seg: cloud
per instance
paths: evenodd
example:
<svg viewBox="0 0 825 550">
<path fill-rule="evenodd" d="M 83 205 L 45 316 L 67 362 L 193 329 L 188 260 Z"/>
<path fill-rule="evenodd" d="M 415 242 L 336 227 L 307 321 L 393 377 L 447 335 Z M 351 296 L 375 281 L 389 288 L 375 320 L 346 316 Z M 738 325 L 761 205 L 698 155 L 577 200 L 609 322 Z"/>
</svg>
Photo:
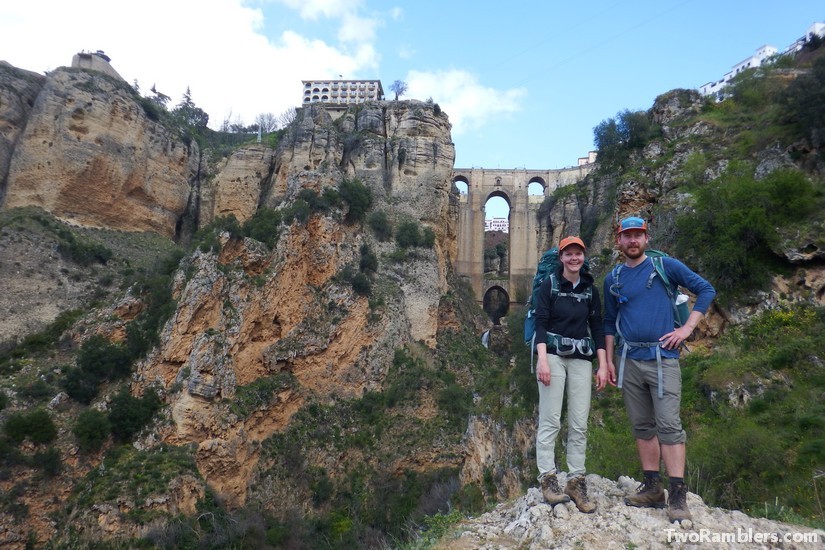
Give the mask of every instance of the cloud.
<svg viewBox="0 0 825 550">
<path fill-rule="evenodd" d="M 376 29 L 381 23 L 378 19 L 365 17 L 361 17 L 352 13 L 347 13 L 342 16 L 341 26 L 338 33 L 338 39 L 342 42 L 371 42 L 375 40 L 376 34 Z"/>
<path fill-rule="evenodd" d="M 326 18 L 338 18 L 344 16 L 345 14 L 357 12 L 363 4 L 362 0 L 276 0 L 280 3 L 294 10 L 298 11 L 303 19 L 317 20 L 322 16 Z"/>
<path fill-rule="evenodd" d="M 444 112 L 448 114 L 452 125 L 452 134 L 456 136 L 481 127 L 493 118 L 517 112 L 521 109 L 521 102 L 527 95 L 526 88 L 514 88 L 507 90 L 499 90 L 481 85 L 475 75 L 463 70 L 452 69 L 443 71 L 433 72 L 410 71 L 407 76 L 408 91 L 406 97 L 424 100 L 430 98 L 437 102 Z"/>
<path fill-rule="evenodd" d="M 412 47 L 408 45 L 402 45 L 398 52 L 398 56 L 402 59 L 410 59 L 414 57 L 417 51 Z"/>
</svg>

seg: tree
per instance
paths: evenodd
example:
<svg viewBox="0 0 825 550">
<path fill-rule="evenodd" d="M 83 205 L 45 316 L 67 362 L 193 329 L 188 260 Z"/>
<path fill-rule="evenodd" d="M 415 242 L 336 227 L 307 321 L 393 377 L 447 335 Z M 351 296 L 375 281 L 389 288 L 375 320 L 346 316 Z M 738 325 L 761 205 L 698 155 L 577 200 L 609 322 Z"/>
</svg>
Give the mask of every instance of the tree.
<svg viewBox="0 0 825 550">
<path fill-rule="evenodd" d="M 390 87 L 390 91 L 394 92 L 395 96 L 395 100 L 398 100 L 401 96 L 405 94 L 408 88 L 408 86 L 406 82 L 399 80 L 395 80 Z"/>
<path fill-rule="evenodd" d="M 276 117 L 273 113 L 261 113 L 256 117 L 255 122 L 262 133 L 270 133 L 276 130 L 278 126 L 278 121 Z"/>
<path fill-rule="evenodd" d="M 296 119 L 297 115 L 297 109 L 294 107 L 290 107 L 279 115 L 278 121 L 280 128 L 286 128 Z"/>
<path fill-rule="evenodd" d="M 154 98 L 149 98 L 156 104 L 161 107 L 165 108 L 167 103 L 172 99 L 169 96 L 160 92 L 156 90 L 156 86 L 154 83 L 150 89 L 150 91 L 154 94 Z"/>
<path fill-rule="evenodd" d="M 180 122 L 184 126 L 195 128 L 206 128 L 208 124 L 209 118 L 208 114 L 200 108 L 196 106 L 191 96 L 191 92 L 188 86 L 181 101 L 172 113 Z"/>
<path fill-rule="evenodd" d="M 616 167 L 624 162 L 632 150 L 642 148 L 660 133 L 660 128 L 652 123 L 646 112 L 642 111 L 631 111 L 627 109 L 617 114 L 616 120 L 612 118 L 604 120 L 594 128 L 594 143 L 598 151 L 599 160 L 602 165 L 608 167 Z"/>
<path fill-rule="evenodd" d="M 825 57 L 820 57 L 813 65 L 809 72 L 801 75 L 790 84 L 782 96 L 781 101 L 787 108 L 788 121 L 798 126 L 807 139 L 811 139 L 815 142 L 819 142 L 825 134 Z"/>
</svg>

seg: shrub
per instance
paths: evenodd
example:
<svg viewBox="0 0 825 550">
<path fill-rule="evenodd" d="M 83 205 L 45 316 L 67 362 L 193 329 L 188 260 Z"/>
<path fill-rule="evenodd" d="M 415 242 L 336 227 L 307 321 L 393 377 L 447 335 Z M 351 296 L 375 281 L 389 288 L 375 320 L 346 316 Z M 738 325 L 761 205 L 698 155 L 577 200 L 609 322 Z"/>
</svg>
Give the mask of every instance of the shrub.
<svg viewBox="0 0 825 550">
<path fill-rule="evenodd" d="M 378 267 L 378 257 L 373 253 L 368 245 L 364 244 L 360 248 L 361 257 L 359 265 L 360 271 L 364 273 L 373 273 L 377 271 Z"/>
<path fill-rule="evenodd" d="M 243 226 L 243 234 L 248 237 L 264 243 L 271 249 L 277 244 L 279 233 L 279 229 L 282 219 L 281 213 L 276 210 L 268 208 L 260 208 L 255 213 Z"/>
<path fill-rule="evenodd" d="M 399 226 L 396 235 L 396 242 L 399 247 L 403 249 L 418 246 L 418 245 L 422 238 L 418 224 L 411 221 L 404 221 Z"/>
<path fill-rule="evenodd" d="M 435 243 L 435 233 L 430 227 L 425 227 L 423 231 L 422 238 L 420 242 L 420 246 L 427 248 L 432 248 Z"/>
<path fill-rule="evenodd" d="M 121 442 L 128 442 L 151 420 L 153 415 L 160 407 L 160 401 L 156 393 L 150 390 L 141 398 L 134 397 L 129 393 L 128 389 L 124 389 L 113 397 L 108 417 L 111 427 L 111 432 L 115 439 Z"/>
<path fill-rule="evenodd" d="M 323 190 L 321 198 L 322 204 L 327 208 L 337 208 L 343 206 L 343 201 L 339 191 L 333 188 L 329 187 Z"/>
<path fill-rule="evenodd" d="M 389 241 L 392 237 L 392 228 L 389 222 L 387 214 L 383 211 L 371 212 L 367 219 L 367 222 L 373 233 L 380 241 L 384 242 Z"/>
<path fill-rule="evenodd" d="M 302 199 L 298 198 L 293 203 L 293 204 L 283 210 L 283 221 L 288 224 L 291 224 L 296 219 L 300 224 L 304 224 L 308 221 L 311 214 L 311 209 L 309 203 Z"/>
<path fill-rule="evenodd" d="M 770 278 L 771 268 L 778 262 L 772 251 L 778 240 L 776 226 L 803 219 L 816 207 L 815 190 L 810 182 L 800 173 L 794 170 L 777 170 L 762 180 L 756 180 L 748 173 L 747 166 L 735 164 L 717 180 L 697 191 L 694 211 L 677 218 L 676 252 L 699 261 L 707 276 L 728 300 L 747 291 L 764 287 Z"/>
<path fill-rule="evenodd" d="M 88 409 L 79 414 L 73 429 L 73 433 L 78 443 L 79 449 L 83 452 L 93 452 L 99 450 L 110 434 L 111 430 L 111 425 L 105 412 L 93 409 Z"/>
<path fill-rule="evenodd" d="M 340 185 L 339 190 L 341 198 L 348 207 L 348 211 L 345 218 L 347 222 L 352 223 L 360 222 L 364 220 L 368 210 L 372 205 L 373 199 L 371 190 L 358 180 L 350 180 L 346 179 Z"/>
<path fill-rule="evenodd" d="M 94 335 L 85 342 L 81 348 L 77 358 L 78 367 L 83 371 L 94 374 L 100 380 L 121 378 L 130 374 L 131 360 L 127 349 L 120 345 L 109 342 L 106 338 L 100 335 Z"/>
<path fill-rule="evenodd" d="M 53 388 L 43 380 L 38 379 L 24 386 L 18 391 L 18 396 L 24 398 L 31 399 L 37 401 L 41 401 L 52 396 L 54 392 Z"/>
<path fill-rule="evenodd" d="M 113 255 L 112 251 L 100 244 L 73 238 L 67 242 L 60 244 L 59 249 L 60 253 L 66 258 L 82 266 L 87 266 L 96 262 L 104 265 L 111 259 Z"/>
<path fill-rule="evenodd" d="M 29 413 L 13 413 L 9 416 L 4 425 L 4 431 L 10 440 L 15 443 L 21 442 L 27 438 L 34 443 L 48 443 L 57 438 L 57 429 L 48 413 L 42 409 L 37 409 Z"/>
<path fill-rule="evenodd" d="M 36 452 L 33 457 L 33 462 L 43 473 L 48 478 L 52 478 L 57 476 L 60 472 L 62 468 L 62 462 L 60 452 L 55 447 L 49 447 L 46 451 L 40 452 Z"/>
<path fill-rule="evenodd" d="M 358 273 L 353 276 L 351 283 L 354 291 L 357 295 L 370 297 L 371 293 L 371 285 L 370 281 L 368 277 L 362 273 Z"/>
<path fill-rule="evenodd" d="M 75 367 L 67 370 L 60 384 L 61 386 L 71 398 L 82 404 L 87 405 L 97 396 L 99 386 L 101 379 L 94 374 Z"/>
</svg>

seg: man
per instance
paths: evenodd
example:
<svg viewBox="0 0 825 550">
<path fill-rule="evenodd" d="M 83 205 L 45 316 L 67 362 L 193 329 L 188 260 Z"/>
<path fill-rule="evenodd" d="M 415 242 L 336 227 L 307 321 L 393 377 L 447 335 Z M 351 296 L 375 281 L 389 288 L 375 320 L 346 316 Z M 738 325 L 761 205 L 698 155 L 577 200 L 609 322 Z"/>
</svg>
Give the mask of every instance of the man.
<svg viewBox="0 0 825 550">
<path fill-rule="evenodd" d="M 636 495 L 625 497 L 626 505 L 641 507 L 667 508 L 669 521 L 674 522 L 692 518 L 686 500 L 687 488 L 684 481 L 686 435 L 680 419 L 681 377 L 679 362 L 679 348 L 691 334 L 708 309 L 716 293 L 710 284 L 679 261 L 669 257 L 662 258 L 664 270 L 671 283 L 686 288 L 696 295 L 695 306 L 683 326 L 674 329 L 674 307 L 663 280 L 657 275 L 651 258 L 646 255 L 649 240 L 646 221 L 638 217 L 629 217 L 622 220 L 617 230 L 616 242 L 626 261 L 608 274 L 604 281 L 605 311 L 604 323 L 607 364 L 596 373 L 597 388 L 616 384 L 615 351 L 621 345 L 618 381 L 632 427 L 644 475 L 644 482 Z M 660 458 L 663 459 L 670 484 L 669 497 L 666 501 L 659 470 Z"/>
<path fill-rule="evenodd" d="M 545 500 L 552 505 L 573 500 L 579 511 L 592 514 L 596 508 L 587 491 L 585 464 L 587 426 L 591 397 L 592 358 L 597 358 L 600 367 L 606 367 L 606 360 L 600 298 L 593 276 L 585 269 L 585 244 L 578 236 L 568 236 L 560 241 L 558 248 L 560 265 L 556 272 L 544 280 L 537 295 L 536 316 L 536 334 L 544 336 L 536 339 L 537 363 L 536 371 L 539 394 L 539 420 L 537 432 L 536 454 L 539 480 Z M 569 427 L 567 441 L 568 481 L 563 492 L 558 484 L 555 462 L 555 443 L 561 427 L 562 404 L 566 392 L 567 398 L 567 415 Z"/>
</svg>

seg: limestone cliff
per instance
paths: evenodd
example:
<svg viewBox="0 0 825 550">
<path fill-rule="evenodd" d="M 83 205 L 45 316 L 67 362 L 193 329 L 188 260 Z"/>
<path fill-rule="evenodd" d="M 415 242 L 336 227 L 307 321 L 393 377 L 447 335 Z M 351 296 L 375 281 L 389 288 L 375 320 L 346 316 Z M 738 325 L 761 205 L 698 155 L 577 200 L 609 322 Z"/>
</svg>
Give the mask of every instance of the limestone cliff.
<svg viewBox="0 0 825 550">
<path fill-rule="evenodd" d="M 234 239 L 224 233 L 220 253 L 195 253 L 175 291 L 178 309 L 162 333 L 160 347 L 138 369 L 136 392 L 153 384 L 163 389 L 169 406 L 171 424 L 160 432 L 160 439 L 176 445 L 197 443 L 199 469 L 212 487 L 231 504 L 243 504 L 258 469 L 259 444 L 288 425 L 291 416 L 309 400 L 350 399 L 381 388 L 395 350 L 417 340 L 436 347 L 441 296 L 446 292 L 449 273 L 450 224 L 438 223 L 449 215 L 449 181 L 453 155 L 446 118 L 431 115 L 426 124 L 404 122 L 425 104 L 413 104 L 413 108 L 368 105 L 344 116 L 340 130 L 323 110 L 306 109 L 294 132 L 275 156 L 275 184 L 267 199 L 271 205 L 286 204 L 300 189 L 320 189 L 338 184 L 345 177 L 356 178 L 368 185 L 376 199 L 376 208 L 386 210 L 394 220 L 410 218 L 432 227 L 437 236 L 435 249 L 401 265 L 384 264 L 375 282 L 384 304 L 376 309 L 337 276 L 348 266 L 358 264 L 361 245 L 368 245 L 381 256 L 390 253 L 394 245 L 379 241 L 358 224 L 350 225 L 330 215 L 313 215 L 306 224 L 292 223 L 271 251 L 255 241 Z M 226 169 L 213 183 L 216 213 L 248 219 L 258 205 L 258 190 L 268 187 L 260 174 L 241 169 L 228 175 Z M 269 403 L 245 419 L 229 413 L 227 406 L 240 388 L 286 372 L 291 380 Z M 228 166 L 241 166 L 241 153 L 258 166 L 267 154 L 259 148 L 248 148 L 233 157 Z M 345 149 L 347 136 L 358 135 L 358 123 L 367 127 L 367 135 Z M 392 152 L 393 144 L 410 152 L 401 163 Z"/>
<path fill-rule="evenodd" d="M 199 170 L 200 156 L 196 146 L 183 143 L 162 126 L 149 119 L 130 88 L 121 82 L 94 71 L 61 68 L 49 74 L 38 93 L 15 145 L 7 166 L 7 178 L 1 183 L 4 190 L 3 208 L 38 206 L 60 218 L 80 225 L 136 231 L 152 231 L 172 238 L 186 208 L 194 180 Z"/>
</svg>

